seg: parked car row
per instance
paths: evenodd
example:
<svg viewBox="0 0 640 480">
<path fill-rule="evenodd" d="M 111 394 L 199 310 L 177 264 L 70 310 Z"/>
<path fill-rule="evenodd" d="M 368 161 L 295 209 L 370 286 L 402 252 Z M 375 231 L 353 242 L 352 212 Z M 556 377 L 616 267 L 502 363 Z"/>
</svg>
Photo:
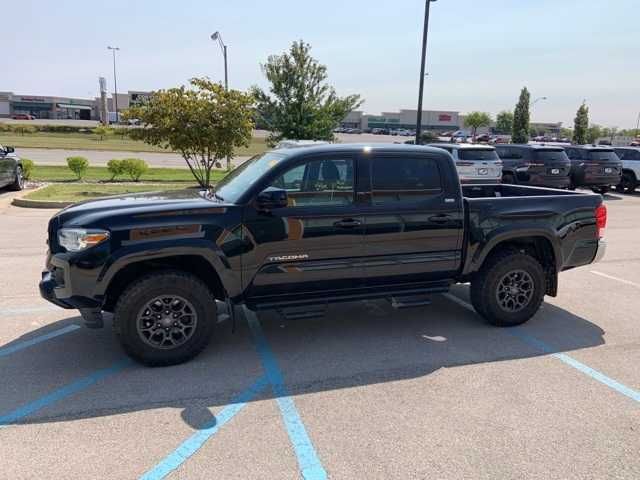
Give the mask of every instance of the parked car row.
<svg viewBox="0 0 640 480">
<path fill-rule="evenodd" d="M 631 193 L 640 185 L 640 147 L 614 147 L 587 145 L 571 146 L 536 144 L 499 144 L 495 145 L 435 143 L 428 145 L 446 150 L 451 154 L 455 163 L 462 183 L 501 183 L 572 189 L 579 187 L 588 188 L 600 193 L 605 193 L 614 187 L 620 192 Z"/>
</svg>

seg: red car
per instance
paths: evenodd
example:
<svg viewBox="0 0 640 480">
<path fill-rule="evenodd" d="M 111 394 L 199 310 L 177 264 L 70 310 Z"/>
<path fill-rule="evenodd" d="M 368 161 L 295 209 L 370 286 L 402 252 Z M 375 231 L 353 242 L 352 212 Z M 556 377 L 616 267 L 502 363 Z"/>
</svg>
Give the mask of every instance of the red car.
<svg viewBox="0 0 640 480">
<path fill-rule="evenodd" d="M 33 120 L 36 118 L 32 115 L 28 114 L 14 114 L 12 117 L 12 119 L 19 120 Z"/>
</svg>

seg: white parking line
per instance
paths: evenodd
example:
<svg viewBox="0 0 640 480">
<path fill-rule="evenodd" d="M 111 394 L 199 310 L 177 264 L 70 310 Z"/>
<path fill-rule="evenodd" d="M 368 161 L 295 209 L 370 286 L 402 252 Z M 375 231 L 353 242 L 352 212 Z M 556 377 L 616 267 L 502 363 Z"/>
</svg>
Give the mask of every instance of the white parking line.
<svg viewBox="0 0 640 480">
<path fill-rule="evenodd" d="M 627 280 L 618 278 L 598 271 L 591 271 L 591 273 L 606 278 L 625 284 L 633 286 L 637 288 L 640 288 L 640 284 Z"/>
</svg>

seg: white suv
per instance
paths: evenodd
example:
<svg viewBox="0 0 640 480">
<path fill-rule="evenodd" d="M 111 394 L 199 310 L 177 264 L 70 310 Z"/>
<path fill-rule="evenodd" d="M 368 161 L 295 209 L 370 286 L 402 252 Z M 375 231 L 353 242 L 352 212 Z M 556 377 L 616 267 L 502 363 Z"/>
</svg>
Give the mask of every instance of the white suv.
<svg viewBox="0 0 640 480">
<path fill-rule="evenodd" d="M 453 157 L 461 183 L 467 184 L 472 183 L 481 184 L 485 183 L 490 184 L 501 183 L 502 179 L 502 162 L 498 156 L 494 147 L 486 145 L 470 144 L 446 144 L 430 144 L 429 146 L 443 149 L 449 152 Z"/>
<path fill-rule="evenodd" d="M 623 170 L 621 183 L 617 186 L 617 190 L 627 193 L 632 193 L 640 183 L 640 147 L 615 147 L 615 152 L 622 161 L 622 166 Z"/>
</svg>

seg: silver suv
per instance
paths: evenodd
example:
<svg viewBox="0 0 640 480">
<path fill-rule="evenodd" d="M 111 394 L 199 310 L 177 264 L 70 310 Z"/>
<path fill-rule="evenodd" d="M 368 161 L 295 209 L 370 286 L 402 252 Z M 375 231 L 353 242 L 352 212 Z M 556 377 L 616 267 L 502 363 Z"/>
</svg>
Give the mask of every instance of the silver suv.
<svg viewBox="0 0 640 480">
<path fill-rule="evenodd" d="M 454 159 L 460 182 L 467 184 L 474 183 L 478 184 L 487 183 L 501 183 L 502 177 L 502 162 L 498 156 L 494 147 L 486 145 L 468 144 L 435 144 L 429 144 L 429 146 L 443 149 L 449 152 Z"/>
</svg>

